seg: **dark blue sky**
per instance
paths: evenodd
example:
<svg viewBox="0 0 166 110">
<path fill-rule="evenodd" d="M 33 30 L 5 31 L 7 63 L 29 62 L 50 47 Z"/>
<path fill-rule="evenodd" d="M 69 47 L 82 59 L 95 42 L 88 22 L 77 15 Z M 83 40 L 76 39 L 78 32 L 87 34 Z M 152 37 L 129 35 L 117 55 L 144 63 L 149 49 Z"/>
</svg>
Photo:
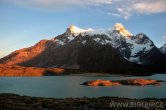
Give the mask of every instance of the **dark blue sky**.
<svg viewBox="0 0 166 110">
<path fill-rule="evenodd" d="M 91 28 L 96 29 L 105 28 L 105 29 L 113 27 L 115 23 L 122 23 L 126 28 L 130 32 L 135 35 L 139 33 L 144 33 L 148 35 L 158 47 L 162 46 L 166 41 L 166 0 L 83 0 L 49 0 L 51 1 L 45 0 L 0 0 L 0 45 L 0 57 L 6 55 L 15 50 L 33 45 L 42 39 L 50 39 L 64 32 L 68 26 L 72 24 L 82 28 Z"/>
</svg>

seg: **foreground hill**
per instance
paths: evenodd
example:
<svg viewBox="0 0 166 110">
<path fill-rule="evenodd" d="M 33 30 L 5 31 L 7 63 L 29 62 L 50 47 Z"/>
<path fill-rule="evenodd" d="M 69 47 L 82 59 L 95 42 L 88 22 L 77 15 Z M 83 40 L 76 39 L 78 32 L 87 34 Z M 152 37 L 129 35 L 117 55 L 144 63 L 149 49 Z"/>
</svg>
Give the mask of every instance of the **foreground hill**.
<svg viewBox="0 0 166 110">
<path fill-rule="evenodd" d="M 0 94 L 0 108 L 3 110 L 165 110 L 166 108 L 166 99 L 154 99 L 156 98 L 134 99 L 123 98 L 113 97 L 108 97 L 90 98 L 85 97 L 83 98 L 67 98 L 63 99 L 49 98 L 33 97 L 25 96 L 21 96 L 14 94 Z"/>
</svg>

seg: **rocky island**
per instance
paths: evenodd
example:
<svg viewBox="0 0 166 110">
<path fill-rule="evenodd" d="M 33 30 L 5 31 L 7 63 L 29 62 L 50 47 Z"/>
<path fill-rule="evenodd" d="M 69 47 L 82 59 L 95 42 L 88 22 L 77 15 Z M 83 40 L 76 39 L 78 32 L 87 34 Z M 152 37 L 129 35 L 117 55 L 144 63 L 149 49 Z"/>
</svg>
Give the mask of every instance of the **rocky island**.
<svg viewBox="0 0 166 110">
<path fill-rule="evenodd" d="M 166 82 L 161 80 L 146 79 L 133 79 L 119 80 L 113 80 L 115 81 L 107 80 L 102 80 L 98 79 L 96 80 L 88 81 L 82 84 L 82 85 L 91 86 L 112 86 L 127 85 L 132 85 L 141 86 L 152 85 L 159 86 L 161 82 Z"/>
</svg>

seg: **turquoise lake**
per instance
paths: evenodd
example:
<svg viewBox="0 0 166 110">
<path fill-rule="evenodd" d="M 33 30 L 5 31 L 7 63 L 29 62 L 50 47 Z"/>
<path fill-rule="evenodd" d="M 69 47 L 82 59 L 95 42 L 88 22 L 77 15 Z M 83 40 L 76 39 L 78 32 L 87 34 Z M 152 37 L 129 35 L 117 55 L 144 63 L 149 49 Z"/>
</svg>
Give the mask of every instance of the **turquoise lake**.
<svg viewBox="0 0 166 110">
<path fill-rule="evenodd" d="M 0 77 L 0 93 L 13 93 L 21 95 L 33 96 L 40 97 L 51 97 L 56 98 L 77 97 L 84 97 L 82 96 L 91 97 L 112 96 L 118 97 L 135 98 L 166 98 L 166 82 L 162 82 L 160 86 L 151 86 L 153 85 L 147 86 L 127 86 L 121 85 L 121 86 L 101 87 L 92 87 L 81 85 L 84 82 L 97 79 L 103 79 L 116 80 L 127 79 L 138 78 L 153 79 L 162 80 L 166 81 L 166 74 L 154 74 L 156 75 L 148 76 L 123 76 L 119 75 L 99 76 L 74 75 L 56 76 L 35 77 Z"/>
</svg>

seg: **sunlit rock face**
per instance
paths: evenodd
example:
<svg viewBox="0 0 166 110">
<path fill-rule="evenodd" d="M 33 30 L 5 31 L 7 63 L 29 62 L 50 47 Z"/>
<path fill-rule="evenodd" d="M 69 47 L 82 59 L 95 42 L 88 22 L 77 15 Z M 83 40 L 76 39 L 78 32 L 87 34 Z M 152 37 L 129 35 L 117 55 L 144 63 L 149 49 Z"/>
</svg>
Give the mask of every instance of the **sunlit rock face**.
<svg viewBox="0 0 166 110">
<path fill-rule="evenodd" d="M 156 85 L 160 84 L 160 81 L 151 79 L 129 79 L 127 80 L 122 80 L 121 83 L 127 85 L 136 85 L 141 86 L 152 85 Z"/>
<path fill-rule="evenodd" d="M 47 47 L 48 47 L 47 45 L 49 44 L 49 40 L 42 40 L 40 41 L 36 44 L 35 45 L 28 48 L 24 48 L 19 50 L 17 50 L 14 52 L 13 52 L 10 54 L 1 59 L 0 60 L 1 63 L 5 63 L 7 65 L 13 65 L 22 63 L 30 60 L 34 58 L 38 57 L 38 55 L 39 55 L 43 52 L 44 52 Z"/>
<path fill-rule="evenodd" d="M 98 80 L 89 81 L 84 83 L 83 85 L 90 86 L 115 86 L 122 85 L 118 82 L 113 82 L 110 80 L 104 80 L 96 79 Z"/>
</svg>

